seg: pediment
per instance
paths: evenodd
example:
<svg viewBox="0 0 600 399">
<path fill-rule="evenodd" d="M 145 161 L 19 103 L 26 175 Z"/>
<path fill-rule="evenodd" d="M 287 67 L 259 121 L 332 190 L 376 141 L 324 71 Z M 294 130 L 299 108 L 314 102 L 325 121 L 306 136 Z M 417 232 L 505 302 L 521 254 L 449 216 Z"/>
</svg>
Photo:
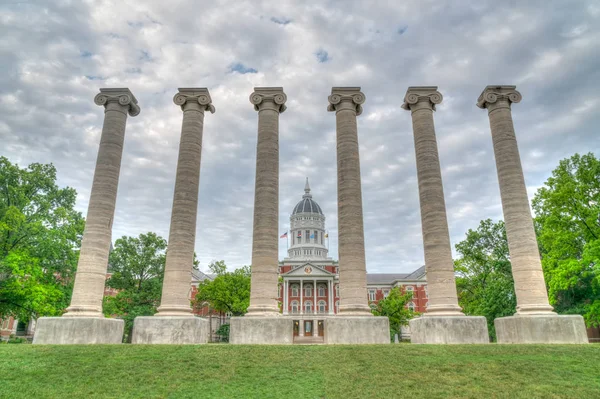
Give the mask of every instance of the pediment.
<svg viewBox="0 0 600 399">
<path fill-rule="evenodd" d="M 308 262 L 288 272 L 283 274 L 282 276 L 287 277 L 295 276 L 296 277 L 330 277 L 335 275 L 326 270 L 319 266 L 311 264 L 312 263 Z"/>
</svg>

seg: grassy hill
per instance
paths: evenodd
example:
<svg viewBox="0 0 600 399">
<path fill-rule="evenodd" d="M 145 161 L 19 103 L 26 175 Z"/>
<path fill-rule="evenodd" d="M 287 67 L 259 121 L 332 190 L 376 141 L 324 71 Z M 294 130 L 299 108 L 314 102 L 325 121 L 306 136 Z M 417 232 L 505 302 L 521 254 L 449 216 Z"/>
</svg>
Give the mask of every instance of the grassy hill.
<svg viewBox="0 0 600 399">
<path fill-rule="evenodd" d="M 384 346 L 240 346 L 214 344 L 201 346 L 144 346 L 130 345 L 98 346 L 58 346 L 0 345 L 0 398 L 294 398 L 445 398 L 460 397 L 483 398 L 600 398 L 600 345 L 570 346 L 513 346 L 491 345 L 469 346 L 424 346 L 404 344 Z"/>
</svg>

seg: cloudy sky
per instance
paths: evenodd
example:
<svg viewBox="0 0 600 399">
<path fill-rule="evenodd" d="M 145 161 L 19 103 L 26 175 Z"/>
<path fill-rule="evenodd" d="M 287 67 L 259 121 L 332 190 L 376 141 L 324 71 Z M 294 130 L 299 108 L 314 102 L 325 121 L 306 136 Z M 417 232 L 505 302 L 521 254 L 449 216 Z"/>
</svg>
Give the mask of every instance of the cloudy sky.
<svg viewBox="0 0 600 399">
<path fill-rule="evenodd" d="M 530 199 L 560 160 L 577 152 L 600 152 L 600 3 L 596 1 L 320 1 L 61 1 L 53 2 L 5 0 L 0 1 L 0 154 L 23 166 L 32 162 L 55 163 L 60 185 L 74 187 L 78 193 L 77 209 L 86 213 L 104 113 L 92 100 L 100 87 L 129 87 L 139 100 L 141 115 L 128 119 L 113 237 L 155 231 L 166 238 L 168 234 L 182 113 L 171 100 L 179 87 L 209 87 L 217 112 L 205 118 L 196 248 L 203 270 L 211 260 L 224 259 L 231 268 L 250 263 L 257 126 L 257 114 L 247 99 L 255 86 L 282 86 L 288 96 L 287 111 L 280 116 L 280 233 L 288 229 L 290 212 L 303 193 L 305 176 L 309 176 L 314 196 L 326 213 L 332 257 L 337 258 L 337 210 L 335 138 L 335 116 L 325 110 L 331 86 L 361 86 L 367 100 L 358 122 L 362 177 L 367 266 L 370 272 L 409 272 L 423 264 L 423 256 L 413 140 L 410 113 L 400 108 L 407 86 L 437 85 L 444 96 L 435 117 L 452 244 L 456 243 L 483 218 L 501 219 L 502 214 L 487 113 L 474 105 L 478 96 L 487 84 L 514 84 L 523 95 L 523 101 L 512 108 Z M 286 240 L 280 240 L 280 258 L 286 254 Z"/>
</svg>

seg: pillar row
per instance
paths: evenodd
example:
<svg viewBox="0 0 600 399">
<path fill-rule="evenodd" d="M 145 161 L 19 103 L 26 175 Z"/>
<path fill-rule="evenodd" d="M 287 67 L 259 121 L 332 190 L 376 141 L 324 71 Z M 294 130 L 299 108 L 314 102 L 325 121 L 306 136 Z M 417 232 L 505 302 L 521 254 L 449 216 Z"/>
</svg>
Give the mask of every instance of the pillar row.
<svg viewBox="0 0 600 399">
<path fill-rule="evenodd" d="M 339 262 L 342 266 L 339 271 L 340 293 L 340 314 L 350 316 L 367 316 L 372 314 L 368 304 L 366 283 L 366 270 L 360 166 L 357 124 L 357 116 L 362 113 L 362 105 L 365 101 L 365 97 L 358 87 L 333 87 L 329 100 L 328 111 L 335 112 L 336 118 L 337 153 L 337 172 L 339 248 Z"/>
<path fill-rule="evenodd" d="M 487 86 L 477 100 L 477 106 L 488 111 L 505 224 L 517 300 L 517 315 L 538 314 L 553 314 L 553 309 L 549 302 L 535 234 L 524 177 L 511 112 L 511 104 L 520 102 L 522 98 L 521 94 L 516 90 L 516 86 Z"/>
<path fill-rule="evenodd" d="M 205 111 L 215 112 L 209 92 L 206 88 L 180 88 L 173 100 L 176 105 L 180 106 L 183 112 L 183 117 L 179 150 L 170 229 L 161 300 L 156 316 L 186 316 L 193 317 L 189 296 L 195 243 L 202 142 L 203 128 Z"/>
<path fill-rule="evenodd" d="M 286 110 L 285 103 L 287 99 L 282 87 L 256 87 L 250 97 L 250 101 L 258 113 L 258 129 L 253 228 L 250 304 L 246 316 L 279 316 L 279 310 L 277 302 L 278 272 L 279 261 L 278 256 L 279 166 L 279 115 Z"/>
<path fill-rule="evenodd" d="M 463 315 L 458 303 L 446 210 L 433 115 L 435 105 L 441 103 L 443 98 L 437 87 L 409 87 L 405 96 L 402 108 L 410 111 L 412 119 L 416 157 L 417 171 L 424 252 L 429 298 L 429 307 L 425 316 Z"/>
<path fill-rule="evenodd" d="M 97 105 L 104 106 L 105 110 L 104 122 L 101 137 L 82 242 L 71 302 L 64 317 L 103 317 L 102 305 L 111 240 L 112 225 L 114 216 L 127 116 L 137 116 L 140 111 L 137 100 L 128 88 L 101 88 L 94 101 Z"/>
</svg>

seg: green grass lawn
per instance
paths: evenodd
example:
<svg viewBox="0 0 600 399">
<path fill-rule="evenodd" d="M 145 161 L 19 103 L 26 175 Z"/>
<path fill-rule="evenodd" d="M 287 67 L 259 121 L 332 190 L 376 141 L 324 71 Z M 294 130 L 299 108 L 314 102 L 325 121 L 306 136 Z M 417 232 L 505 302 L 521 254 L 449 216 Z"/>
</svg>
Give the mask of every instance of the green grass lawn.
<svg viewBox="0 0 600 399">
<path fill-rule="evenodd" d="M 600 398 L 600 345 L 570 346 L 513 346 L 503 345 L 455 346 L 433 346 L 401 344 L 384 346 L 235 346 L 231 345 L 165 346 L 122 345 L 70 346 L 0 345 L 0 398 L 312 398 L 446 398 L 459 397 L 482 398 Z"/>
</svg>

